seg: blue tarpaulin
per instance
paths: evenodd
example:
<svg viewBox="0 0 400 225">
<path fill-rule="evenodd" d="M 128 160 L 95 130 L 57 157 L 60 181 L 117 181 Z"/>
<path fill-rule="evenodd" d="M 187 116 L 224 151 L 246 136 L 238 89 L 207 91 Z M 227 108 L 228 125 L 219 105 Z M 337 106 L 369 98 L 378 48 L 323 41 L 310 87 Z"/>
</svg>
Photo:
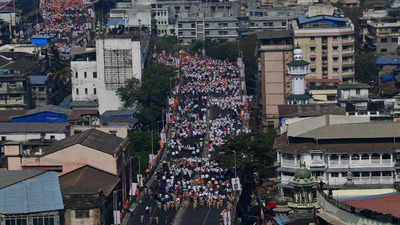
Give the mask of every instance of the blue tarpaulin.
<svg viewBox="0 0 400 225">
<path fill-rule="evenodd" d="M 381 82 L 386 83 L 384 82 L 394 81 L 395 80 L 394 76 L 390 75 L 392 76 L 387 76 L 381 77 Z"/>
<path fill-rule="evenodd" d="M 67 116 L 63 114 L 54 112 L 44 111 L 45 112 L 41 112 L 23 116 L 17 117 L 12 118 L 12 122 L 34 123 L 63 123 L 67 122 Z"/>
<path fill-rule="evenodd" d="M 41 36 L 33 36 L 31 39 L 32 44 L 36 45 L 34 46 L 40 46 L 38 47 L 46 45 L 50 40 L 51 38 L 51 36 L 45 35 Z"/>
</svg>

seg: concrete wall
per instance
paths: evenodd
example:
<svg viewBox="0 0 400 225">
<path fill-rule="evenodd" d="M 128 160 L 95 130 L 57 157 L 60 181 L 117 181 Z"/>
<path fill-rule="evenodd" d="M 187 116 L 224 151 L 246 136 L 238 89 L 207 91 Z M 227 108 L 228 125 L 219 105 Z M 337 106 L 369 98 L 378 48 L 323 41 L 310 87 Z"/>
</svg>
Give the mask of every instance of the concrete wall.
<svg viewBox="0 0 400 225">
<path fill-rule="evenodd" d="M 128 126 L 102 126 L 98 127 L 84 126 L 71 126 L 71 130 L 70 131 L 71 135 L 77 134 L 75 133 L 80 131 L 82 131 L 81 132 L 86 130 L 95 128 L 96 129 L 102 131 L 106 133 L 114 134 L 118 137 L 122 138 L 126 138 L 128 135 Z"/>
<path fill-rule="evenodd" d="M 135 78 L 141 80 L 141 75 L 142 71 L 141 66 L 141 53 L 140 42 L 136 41 L 132 41 L 128 38 L 110 38 L 108 39 L 96 39 L 96 59 L 97 63 L 98 79 L 102 82 L 98 92 L 99 113 L 103 113 L 108 110 L 116 110 L 120 109 L 123 105 L 119 97 L 116 93 L 116 89 L 112 89 L 106 88 L 105 80 L 105 65 L 104 50 L 131 50 L 132 70 L 132 74 L 125 78 L 121 77 L 118 79 L 119 83 L 125 83 L 128 79 Z M 117 71 L 116 74 L 117 77 Z"/>
<path fill-rule="evenodd" d="M 97 72 L 97 66 L 96 61 L 71 61 L 71 68 L 72 72 L 71 76 L 72 86 L 72 101 L 92 101 L 97 100 L 98 93 L 103 91 L 102 88 L 101 82 L 102 83 L 97 73 L 97 78 L 94 77 L 94 73 Z M 84 77 L 86 72 L 86 78 Z M 94 93 L 95 91 L 96 88 L 96 94 Z M 87 90 L 87 93 L 84 91 Z"/>
<path fill-rule="evenodd" d="M 111 155 L 77 144 L 72 146 L 71 146 L 59 151 L 41 157 L 41 160 L 50 160 L 62 164 L 66 164 L 74 162 L 75 163 L 81 163 L 89 165 L 96 168 L 100 168 L 105 171 L 113 174 L 117 176 L 117 160 Z"/>
<path fill-rule="evenodd" d="M 368 93 L 369 93 L 368 89 L 357 89 L 361 91 L 360 92 L 358 95 L 356 89 L 343 89 L 339 91 L 341 92 L 340 97 L 340 98 L 344 100 L 351 98 L 355 98 L 353 97 L 360 98 L 364 98 L 368 99 Z"/>
<path fill-rule="evenodd" d="M 260 53 L 260 60 L 259 60 L 261 72 L 261 79 L 262 109 L 265 126 L 269 123 L 273 123 L 274 127 L 278 127 L 279 121 L 278 105 L 285 104 L 285 99 L 288 93 L 290 93 L 290 79 L 287 74 L 287 63 L 291 60 L 292 56 L 291 51 L 287 50 L 283 50 L 279 51 L 266 51 Z"/>
<path fill-rule="evenodd" d="M 41 134 L 39 133 L 27 133 L 25 134 L 0 134 L 0 137 L 5 137 L 7 141 L 12 141 L 21 142 L 30 140 L 35 139 L 39 139 L 41 138 Z M 54 140 L 61 140 L 65 138 L 67 134 L 63 133 L 46 133 L 44 137 L 45 139 L 50 140 L 52 135 L 53 137 L 54 135 Z"/>
<path fill-rule="evenodd" d="M 100 225 L 100 220 L 101 216 L 100 209 L 98 208 L 94 209 L 90 209 L 89 212 L 89 217 L 87 218 L 76 218 L 76 211 L 78 210 L 70 209 L 66 209 L 65 212 L 64 216 L 65 218 L 65 225 Z"/>
</svg>

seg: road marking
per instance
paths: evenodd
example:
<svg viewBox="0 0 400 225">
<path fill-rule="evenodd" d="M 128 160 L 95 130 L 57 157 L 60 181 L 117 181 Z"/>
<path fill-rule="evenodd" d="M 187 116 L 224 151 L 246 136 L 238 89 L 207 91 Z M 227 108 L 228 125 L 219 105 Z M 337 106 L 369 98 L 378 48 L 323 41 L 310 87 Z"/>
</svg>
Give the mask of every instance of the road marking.
<svg viewBox="0 0 400 225">
<path fill-rule="evenodd" d="M 211 209 L 212 208 L 208 209 L 208 211 L 204 220 L 202 224 L 203 225 L 205 225 L 207 220 L 209 216 L 209 214 L 211 210 Z"/>
</svg>

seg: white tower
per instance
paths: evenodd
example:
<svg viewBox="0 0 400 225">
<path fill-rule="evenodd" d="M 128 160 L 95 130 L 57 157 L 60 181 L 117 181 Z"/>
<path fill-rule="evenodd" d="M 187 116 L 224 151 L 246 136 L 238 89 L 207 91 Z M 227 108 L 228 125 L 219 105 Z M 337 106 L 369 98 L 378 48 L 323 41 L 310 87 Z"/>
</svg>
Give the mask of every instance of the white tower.
<svg viewBox="0 0 400 225">
<path fill-rule="evenodd" d="M 288 104 L 307 104 L 311 101 L 311 96 L 305 92 L 305 76 L 307 75 L 308 71 L 308 67 L 309 63 L 303 60 L 302 53 L 302 49 L 297 46 L 294 50 L 294 60 L 288 63 L 288 73 L 291 77 L 292 83 L 292 91 L 291 95 L 289 95 L 287 100 Z"/>
</svg>

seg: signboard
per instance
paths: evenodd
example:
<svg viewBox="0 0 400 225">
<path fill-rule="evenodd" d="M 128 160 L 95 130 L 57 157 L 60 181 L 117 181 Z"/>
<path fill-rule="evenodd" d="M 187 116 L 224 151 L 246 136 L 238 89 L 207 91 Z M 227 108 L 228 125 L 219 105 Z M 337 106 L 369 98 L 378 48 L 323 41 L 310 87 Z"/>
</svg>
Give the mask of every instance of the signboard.
<svg viewBox="0 0 400 225">
<path fill-rule="evenodd" d="M 241 189 L 240 180 L 237 176 L 236 178 L 232 178 L 231 180 L 233 189 L 235 191 L 240 191 Z"/>
<path fill-rule="evenodd" d="M 143 178 L 142 180 L 143 175 L 142 174 L 138 174 L 137 176 L 137 180 L 139 187 L 143 187 Z"/>
</svg>

